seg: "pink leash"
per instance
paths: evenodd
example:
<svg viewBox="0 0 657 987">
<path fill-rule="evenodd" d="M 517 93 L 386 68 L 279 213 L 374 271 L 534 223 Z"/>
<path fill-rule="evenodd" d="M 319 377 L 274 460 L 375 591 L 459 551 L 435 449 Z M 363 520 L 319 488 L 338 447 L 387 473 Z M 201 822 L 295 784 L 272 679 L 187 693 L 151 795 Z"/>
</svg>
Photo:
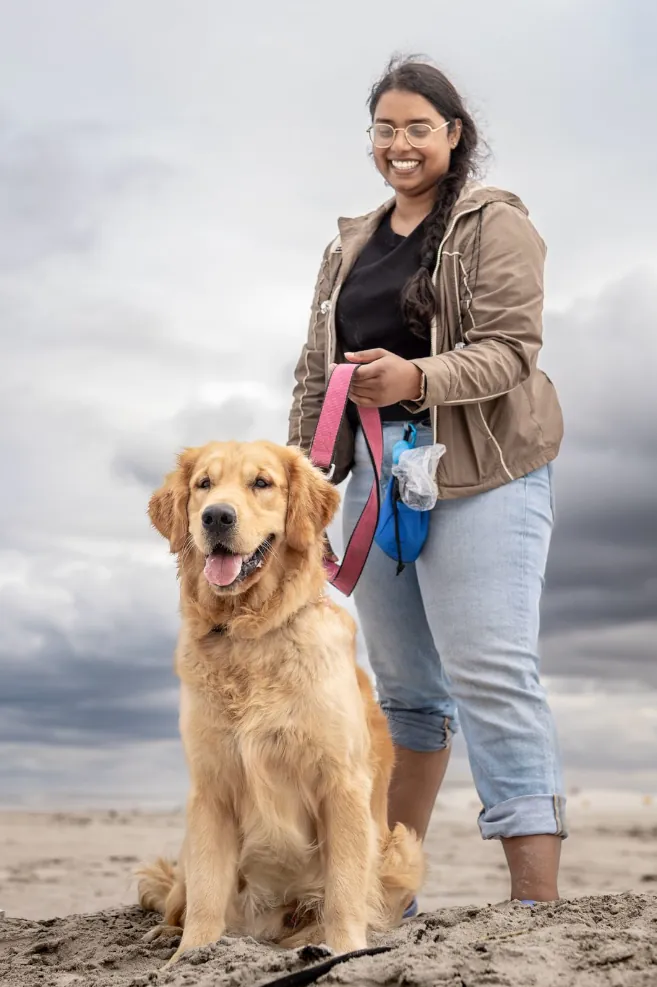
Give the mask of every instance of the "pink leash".
<svg viewBox="0 0 657 987">
<path fill-rule="evenodd" d="M 380 414 L 377 408 L 358 408 L 358 413 L 374 471 L 374 478 L 368 499 L 351 536 L 341 564 L 328 559 L 324 560 L 328 581 L 347 597 L 351 594 L 362 572 L 372 545 L 378 521 L 380 506 L 380 482 L 383 454 L 383 440 Z M 328 472 L 329 479 L 334 468 L 333 454 L 338 434 L 348 401 L 348 394 L 352 377 L 358 366 L 354 364 L 341 364 L 336 366 L 330 377 L 310 452 L 310 459 L 314 465 Z"/>
</svg>

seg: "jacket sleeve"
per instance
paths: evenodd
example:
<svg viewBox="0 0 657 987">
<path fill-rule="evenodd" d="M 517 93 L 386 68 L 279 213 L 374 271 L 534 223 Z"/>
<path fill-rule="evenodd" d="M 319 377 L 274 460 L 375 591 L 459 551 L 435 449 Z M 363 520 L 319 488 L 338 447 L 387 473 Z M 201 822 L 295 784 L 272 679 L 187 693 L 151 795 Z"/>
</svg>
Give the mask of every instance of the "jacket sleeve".
<svg viewBox="0 0 657 987">
<path fill-rule="evenodd" d="M 326 388 L 325 352 L 326 342 L 326 321 L 328 317 L 328 303 L 331 292 L 331 280 L 329 274 L 329 265 L 332 243 L 324 252 L 314 291 L 307 340 L 303 347 L 295 369 L 296 383 L 294 387 L 292 405 L 289 414 L 288 445 L 298 446 L 307 453 L 310 449 Z"/>
<path fill-rule="evenodd" d="M 415 412 L 435 406 L 467 404 L 494 399 L 510 391 L 527 379 L 534 368 L 542 342 L 543 280 L 546 250 L 544 243 L 529 219 L 519 208 L 504 202 L 488 205 L 483 211 L 478 269 L 475 285 L 464 284 L 466 296 L 463 317 L 465 347 L 439 355 L 413 361 L 424 374 L 422 396 L 418 402 L 407 402 L 406 406 Z"/>
</svg>

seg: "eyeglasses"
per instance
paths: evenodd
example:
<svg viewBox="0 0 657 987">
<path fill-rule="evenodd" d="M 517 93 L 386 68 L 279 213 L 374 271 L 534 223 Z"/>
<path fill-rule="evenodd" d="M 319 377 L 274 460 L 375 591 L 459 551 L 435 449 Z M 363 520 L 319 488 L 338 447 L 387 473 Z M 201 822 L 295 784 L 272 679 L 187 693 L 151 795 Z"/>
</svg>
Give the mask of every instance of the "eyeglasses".
<svg viewBox="0 0 657 987">
<path fill-rule="evenodd" d="M 387 148 L 391 147 L 398 132 L 402 132 L 410 146 L 416 148 L 421 148 L 428 145 L 433 134 L 449 126 L 449 120 L 435 128 L 427 124 L 419 123 L 411 124 L 405 128 L 395 128 L 391 125 L 382 123 L 374 124 L 368 128 L 367 132 L 373 145 L 378 148 Z"/>
</svg>

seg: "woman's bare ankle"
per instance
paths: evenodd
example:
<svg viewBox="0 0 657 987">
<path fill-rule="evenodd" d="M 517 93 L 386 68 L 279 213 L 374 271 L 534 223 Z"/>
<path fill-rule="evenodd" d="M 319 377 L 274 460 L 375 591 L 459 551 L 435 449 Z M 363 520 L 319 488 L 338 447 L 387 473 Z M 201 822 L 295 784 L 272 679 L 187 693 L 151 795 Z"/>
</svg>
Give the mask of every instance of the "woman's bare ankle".
<svg viewBox="0 0 657 987">
<path fill-rule="evenodd" d="M 517 836 L 502 840 L 511 878 L 511 900 L 555 901 L 559 899 L 558 884 L 558 876 L 562 839 L 558 836 L 550 835 Z"/>
<path fill-rule="evenodd" d="M 389 823 L 391 828 L 399 821 L 411 828 L 423 841 L 429 824 L 437 793 L 443 780 L 450 756 L 450 748 L 427 752 L 418 752 L 396 746 L 395 751 L 396 756 L 395 767 L 389 793 Z"/>
</svg>

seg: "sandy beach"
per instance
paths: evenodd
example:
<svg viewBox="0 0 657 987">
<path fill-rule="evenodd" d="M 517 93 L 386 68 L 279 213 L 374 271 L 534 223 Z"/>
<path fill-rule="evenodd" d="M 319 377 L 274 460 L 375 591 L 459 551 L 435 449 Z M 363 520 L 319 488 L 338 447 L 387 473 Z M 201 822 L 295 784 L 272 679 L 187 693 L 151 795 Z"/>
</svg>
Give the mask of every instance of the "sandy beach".
<svg viewBox="0 0 657 987">
<path fill-rule="evenodd" d="M 584 792 L 570 797 L 570 837 L 564 844 L 561 888 L 564 902 L 531 910 L 504 903 L 508 892 L 501 846 L 481 841 L 476 828 L 477 800 L 467 788 L 448 791 L 435 812 L 428 841 L 429 875 L 421 900 L 421 915 L 387 938 L 376 940 L 392 946 L 392 951 L 338 965 L 322 982 L 365 984 L 541 985 L 564 984 L 640 987 L 657 984 L 657 799 L 630 793 Z M 140 937 L 157 920 L 135 908 L 134 868 L 141 860 L 160 853 L 175 855 L 183 832 L 181 813 L 115 810 L 90 812 L 51 812 L 5 811 L 0 814 L 0 924 L 0 982 L 8 987 L 87 985 L 91 987 L 133 987 L 149 982 L 173 951 L 172 943 L 144 945 Z M 322 959 L 319 955 L 277 952 L 250 940 L 226 940 L 190 956 L 164 975 L 162 983 L 210 985 L 264 984 L 287 971 L 305 968 Z"/>
</svg>

